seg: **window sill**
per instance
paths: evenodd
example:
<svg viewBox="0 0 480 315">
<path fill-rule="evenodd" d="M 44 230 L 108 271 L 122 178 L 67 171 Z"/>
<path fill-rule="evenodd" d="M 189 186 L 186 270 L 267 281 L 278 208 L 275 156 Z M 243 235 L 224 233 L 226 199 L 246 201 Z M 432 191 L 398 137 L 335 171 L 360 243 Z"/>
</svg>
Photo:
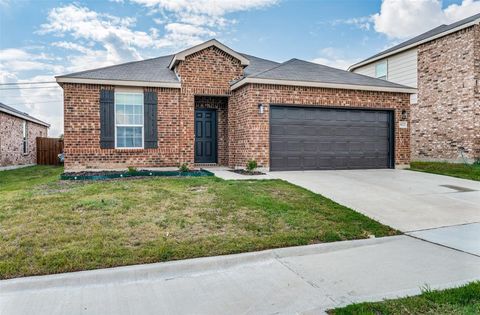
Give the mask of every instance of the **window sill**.
<svg viewBox="0 0 480 315">
<path fill-rule="evenodd" d="M 117 152 L 141 152 L 145 151 L 145 148 L 115 148 L 114 150 Z"/>
</svg>

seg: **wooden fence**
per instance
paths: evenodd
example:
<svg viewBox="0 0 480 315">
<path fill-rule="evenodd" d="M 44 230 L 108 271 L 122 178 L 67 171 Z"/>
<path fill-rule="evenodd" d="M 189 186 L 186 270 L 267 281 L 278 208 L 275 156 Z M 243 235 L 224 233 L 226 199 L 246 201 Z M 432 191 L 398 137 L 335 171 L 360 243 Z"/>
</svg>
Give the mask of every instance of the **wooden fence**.
<svg viewBox="0 0 480 315">
<path fill-rule="evenodd" d="M 56 138 L 36 137 L 37 160 L 37 164 L 42 165 L 60 165 L 60 162 L 58 158 L 58 155 L 63 152 L 63 139 Z"/>
</svg>

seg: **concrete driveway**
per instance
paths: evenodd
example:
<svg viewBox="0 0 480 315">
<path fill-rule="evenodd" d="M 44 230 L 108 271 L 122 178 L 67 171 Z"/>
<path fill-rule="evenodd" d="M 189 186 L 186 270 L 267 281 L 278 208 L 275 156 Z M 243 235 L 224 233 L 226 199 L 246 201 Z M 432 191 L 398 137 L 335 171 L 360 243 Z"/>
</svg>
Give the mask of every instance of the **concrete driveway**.
<svg viewBox="0 0 480 315">
<path fill-rule="evenodd" d="M 343 171 L 309 171 L 271 172 L 270 176 L 288 181 L 294 184 L 323 195 L 341 204 L 349 207 L 383 223 L 404 232 L 414 231 L 469 223 L 480 222 L 480 182 L 473 181 L 444 176 L 404 170 L 347 170 Z"/>
</svg>

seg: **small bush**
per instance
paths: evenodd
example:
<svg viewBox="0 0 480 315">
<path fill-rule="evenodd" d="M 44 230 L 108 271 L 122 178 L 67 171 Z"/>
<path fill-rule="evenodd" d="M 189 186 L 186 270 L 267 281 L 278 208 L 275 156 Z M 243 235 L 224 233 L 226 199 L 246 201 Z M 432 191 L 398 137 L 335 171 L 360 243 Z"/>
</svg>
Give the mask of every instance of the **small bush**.
<svg viewBox="0 0 480 315">
<path fill-rule="evenodd" d="M 179 170 L 181 172 L 187 172 L 189 171 L 189 167 L 187 163 L 182 163 L 181 165 L 180 163 Z"/>
<path fill-rule="evenodd" d="M 137 168 L 133 166 L 128 166 L 127 168 L 129 173 L 137 172 Z"/>
<path fill-rule="evenodd" d="M 473 165 L 478 166 L 480 166 L 480 157 L 479 157 L 477 158 L 476 158 L 473 164 Z"/>
<path fill-rule="evenodd" d="M 246 169 L 251 172 L 253 172 L 258 166 L 256 160 L 249 160 L 246 165 Z"/>
</svg>

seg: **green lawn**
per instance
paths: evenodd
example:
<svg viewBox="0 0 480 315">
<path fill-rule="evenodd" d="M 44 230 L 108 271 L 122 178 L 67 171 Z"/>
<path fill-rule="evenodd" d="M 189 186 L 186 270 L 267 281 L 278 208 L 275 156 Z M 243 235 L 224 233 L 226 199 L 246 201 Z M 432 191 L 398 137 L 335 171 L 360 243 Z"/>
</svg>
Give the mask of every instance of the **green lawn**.
<svg viewBox="0 0 480 315">
<path fill-rule="evenodd" d="M 474 282 L 467 285 L 460 287 L 441 291 L 425 290 L 421 295 L 393 300 L 386 300 L 382 302 L 353 304 L 346 307 L 332 310 L 327 313 L 334 315 L 407 315 L 411 314 L 436 315 L 467 315 L 480 314 L 480 282 Z"/>
<path fill-rule="evenodd" d="M 450 176 L 467 179 L 473 180 L 480 181 L 480 164 L 468 165 L 455 163 L 437 162 L 411 162 L 410 167 L 411 170 L 437 174 Z"/>
<path fill-rule="evenodd" d="M 213 177 L 187 178 L 153 178 L 90 182 L 62 181 L 58 179 L 63 170 L 57 167 L 36 166 L 17 170 L 0 172 L 0 278 L 9 278 L 126 265 L 259 250 L 279 247 L 364 238 L 370 235 L 380 236 L 393 235 L 396 231 L 319 195 L 280 180 L 244 181 L 226 181 Z"/>
</svg>

